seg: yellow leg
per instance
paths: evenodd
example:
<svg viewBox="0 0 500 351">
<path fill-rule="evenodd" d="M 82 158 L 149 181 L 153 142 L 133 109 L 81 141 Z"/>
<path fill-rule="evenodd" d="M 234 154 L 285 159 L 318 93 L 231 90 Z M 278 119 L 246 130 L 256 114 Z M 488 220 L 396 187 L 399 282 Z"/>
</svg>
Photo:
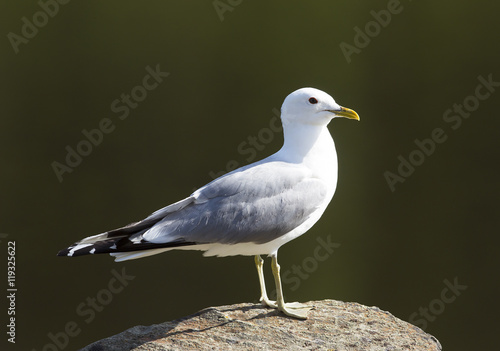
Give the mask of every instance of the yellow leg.
<svg viewBox="0 0 500 351">
<path fill-rule="evenodd" d="M 273 308 L 277 308 L 278 307 L 275 301 L 270 301 L 267 295 L 264 277 L 263 270 L 263 265 L 264 261 L 259 255 L 255 255 L 255 262 L 259 278 L 259 280 L 261 291 L 261 295 L 260 302 L 263 304 Z"/>
<path fill-rule="evenodd" d="M 277 261 L 277 253 L 272 256 L 272 271 L 274 276 L 276 288 L 277 298 L 276 302 L 278 309 L 287 315 L 296 318 L 303 319 L 307 319 L 307 313 L 312 307 L 307 306 L 296 302 L 285 304 L 284 300 L 281 282 L 280 275 L 280 267 Z"/>
</svg>

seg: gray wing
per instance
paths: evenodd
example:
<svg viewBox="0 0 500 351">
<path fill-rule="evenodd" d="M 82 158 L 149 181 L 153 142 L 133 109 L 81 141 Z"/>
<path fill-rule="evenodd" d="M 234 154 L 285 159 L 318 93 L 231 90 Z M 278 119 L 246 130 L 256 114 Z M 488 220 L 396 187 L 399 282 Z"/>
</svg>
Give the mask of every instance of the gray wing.
<svg viewBox="0 0 500 351">
<path fill-rule="evenodd" d="M 324 182 L 311 176 L 311 172 L 303 166 L 275 161 L 244 167 L 215 180 L 197 191 L 175 211 L 166 213 L 165 217 L 142 234 L 142 239 L 151 243 L 161 244 L 171 242 L 212 243 L 231 244 L 247 242 L 264 243 L 271 241 L 299 226 L 319 207 L 324 203 L 328 188 Z"/>
</svg>

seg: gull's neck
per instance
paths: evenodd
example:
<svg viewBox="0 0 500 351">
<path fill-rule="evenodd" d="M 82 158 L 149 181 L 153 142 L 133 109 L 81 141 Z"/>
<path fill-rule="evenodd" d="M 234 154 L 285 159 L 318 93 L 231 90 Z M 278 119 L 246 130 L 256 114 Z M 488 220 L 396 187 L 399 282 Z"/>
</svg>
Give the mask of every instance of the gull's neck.
<svg viewBox="0 0 500 351">
<path fill-rule="evenodd" d="M 283 127 L 284 131 L 284 144 L 277 154 L 280 159 L 287 162 L 303 164 L 312 170 L 318 177 L 330 179 L 336 182 L 337 174 L 337 157 L 334 143 L 327 126 L 289 123 L 284 123 Z"/>
</svg>

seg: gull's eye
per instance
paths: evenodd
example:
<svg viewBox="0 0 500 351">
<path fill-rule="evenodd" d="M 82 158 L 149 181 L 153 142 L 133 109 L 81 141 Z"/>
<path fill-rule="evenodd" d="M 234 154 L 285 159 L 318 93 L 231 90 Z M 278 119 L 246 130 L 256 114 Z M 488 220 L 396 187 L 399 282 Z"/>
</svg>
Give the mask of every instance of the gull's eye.
<svg viewBox="0 0 500 351">
<path fill-rule="evenodd" d="M 312 97 L 308 99 L 309 103 L 313 104 L 317 104 L 318 102 L 318 100 L 316 98 Z"/>
</svg>

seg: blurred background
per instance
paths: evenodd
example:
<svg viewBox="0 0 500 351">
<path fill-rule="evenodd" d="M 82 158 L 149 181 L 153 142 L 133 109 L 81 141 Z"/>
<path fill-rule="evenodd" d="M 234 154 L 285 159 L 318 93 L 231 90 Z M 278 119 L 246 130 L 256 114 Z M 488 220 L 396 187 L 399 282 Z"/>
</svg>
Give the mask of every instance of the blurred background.
<svg viewBox="0 0 500 351">
<path fill-rule="evenodd" d="M 16 241 L 16 344 L 8 342 L 8 298 L 1 299 L 2 350 L 73 350 L 136 325 L 150 325 L 186 316 L 210 306 L 257 301 L 260 292 L 252 257 L 205 258 L 198 252 L 175 251 L 141 260 L 116 263 L 107 255 L 75 258 L 56 257 L 57 251 L 80 239 L 139 220 L 159 208 L 182 199 L 220 173 L 270 155 L 280 148 L 283 138 L 275 123 L 282 101 L 290 92 L 307 85 L 329 92 L 338 103 L 359 112 L 361 122 L 337 119 L 329 125 L 339 156 L 339 182 L 336 195 L 320 221 L 307 234 L 281 248 L 280 255 L 286 301 L 333 299 L 379 307 L 430 332 L 449 350 L 491 350 L 498 347 L 494 332 L 498 327 L 498 219 L 499 215 L 498 114 L 500 92 L 499 3 L 484 1 L 272 1 L 112 1 L 60 2 L 45 0 L 1 4 L 0 109 L 0 258 L 4 292 L 7 297 L 8 242 Z M 267 259 L 268 287 L 273 285 Z"/>
</svg>

